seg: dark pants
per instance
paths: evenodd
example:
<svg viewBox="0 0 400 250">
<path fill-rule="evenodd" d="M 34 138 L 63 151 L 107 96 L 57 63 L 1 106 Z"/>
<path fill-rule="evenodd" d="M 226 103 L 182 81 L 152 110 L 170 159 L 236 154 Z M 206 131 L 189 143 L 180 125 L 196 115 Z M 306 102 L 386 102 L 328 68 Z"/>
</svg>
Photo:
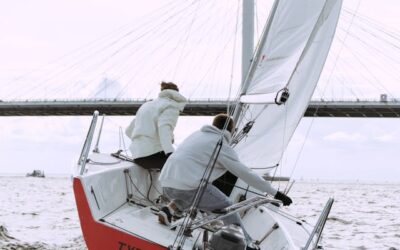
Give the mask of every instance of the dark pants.
<svg viewBox="0 0 400 250">
<path fill-rule="evenodd" d="M 157 169 L 161 170 L 169 156 L 165 155 L 164 151 L 162 151 L 148 156 L 134 159 L 134 162 L 142 167 L 146 169 Z"/>
</svg>

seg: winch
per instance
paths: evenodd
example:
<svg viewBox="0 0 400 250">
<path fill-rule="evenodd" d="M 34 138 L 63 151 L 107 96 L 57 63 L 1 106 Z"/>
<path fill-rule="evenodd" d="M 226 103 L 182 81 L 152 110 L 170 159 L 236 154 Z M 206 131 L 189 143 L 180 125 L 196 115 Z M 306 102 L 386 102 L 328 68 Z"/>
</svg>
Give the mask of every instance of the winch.
<svg viewBox="0 0 400 250">
<path fill-rule="evenodd" d="M 242 228 L 239 226 L 234 224 L 230 224 L 230 225 L 223 226 L 223 227 L 212 235 L 209 244 L 210 248 L 216 250 L 242 250 L 246 249 L 246 245 L 245 238 Z"/>
</svg>

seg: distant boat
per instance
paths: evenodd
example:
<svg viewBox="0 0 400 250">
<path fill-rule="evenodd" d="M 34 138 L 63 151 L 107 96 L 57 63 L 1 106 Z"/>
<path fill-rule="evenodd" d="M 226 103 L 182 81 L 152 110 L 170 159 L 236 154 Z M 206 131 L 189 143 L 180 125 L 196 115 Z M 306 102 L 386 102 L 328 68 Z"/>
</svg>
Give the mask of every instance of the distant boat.
<svg viewBox="0 0 400 250">
<path fill-rule="evenodd" d="M 33 172 L 32 173 L 28 173 L 27 172 L 26 177 L 39 177 L 44 178 L 45 176 L 44 171 L 40 170 L 33 170 Z"/>
</svg>

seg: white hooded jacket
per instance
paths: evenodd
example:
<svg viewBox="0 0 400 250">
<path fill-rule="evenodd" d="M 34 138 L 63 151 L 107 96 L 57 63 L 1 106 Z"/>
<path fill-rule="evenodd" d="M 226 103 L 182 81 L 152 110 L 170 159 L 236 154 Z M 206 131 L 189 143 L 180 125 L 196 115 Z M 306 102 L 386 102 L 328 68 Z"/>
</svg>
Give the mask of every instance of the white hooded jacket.
<svg viewBox="0 0 400 250">
<path fill-rule="evenodd" d="M 188 100 L 177 91 L 170 89 L 166 89 L 161 91 L 158 98 L 152 101 L 147 102 L 140 107 L 136 114 L 136 118 L 132 121 L 125 131 L 125 133 L 132 141 L 130 149 L 134 159 L 151 155 L 163 151 L 167 154 L 175 151 L 172 145 L 173 137 L 173 133 L 180 111 L 183 111 L 185 105 Z"/>
<path fill-rule="evenodd" d="M 195 132 L 182 142 L 174 153 L 169 157 L 162 170 L 159 178 L 162 187 L 167 187 L 182 190 L 192 190 L 198 188 L 199 184 L 216 145 L 221 137 L 221 130 L 214 126 L 207 125 L 202 127 L 200 131 Z M 251 186 L 261 191 L 266 192 L 274 196 L 277 191 L 272 187 L 270 183 L 264 180 L 252 170 L 241 163 L 236 152 L 229 144 L 231 139 L 231 135 L 228 131 L 224 131 L 223 143 L 214 168 L 209 181 L 212 182 L 224 174 L 228 170 L 233 174 Z"/>
</svg>

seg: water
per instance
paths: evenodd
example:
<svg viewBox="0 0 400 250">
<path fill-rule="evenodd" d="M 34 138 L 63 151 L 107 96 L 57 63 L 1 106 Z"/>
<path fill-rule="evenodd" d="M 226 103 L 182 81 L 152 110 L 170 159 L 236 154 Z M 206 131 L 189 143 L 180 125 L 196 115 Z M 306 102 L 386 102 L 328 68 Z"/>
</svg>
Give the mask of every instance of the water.
<svg viewBox="0 0 400 250">
<path fill-rule="evenodd" d="M 294 201 L 293 205 L 288 208 L 290 212 L 314 224 L 325 203 L 329 197 L 335 197 L 335 202 L 325 228 L 323 241 L 324 249 L 388 249 L 393 250 L 400 249 L 400 184 L 327 183 L 309 182 L 303 182 L 294 184 L 290 194 Z M 0 249 L 73 249 L 77 250 L 86 249 L 82 236 L 72 190 L 72 184 L 70 178 L 50 178 L 0 177 Z"/>
<path fill-rule="evenodd" d="M 400 249 L 400 184 L 390 184 L 336 183 L 296 183 L 291 191 L 291 195 L 296 204 L 288 209 L 292 214 L 304 218 L 309 222 L 315 223 L 326 201 L 332 196 L 335 200 L 330 215 L 325 226 L 323 242 L 324 249 L 389 249 L 391 250 Z"/>
<path fill-rule="evenodd" d="M 0 226 L 0 249 L 86 249 L 81 233 L 79 222 L 72 189 L 72 183 L 70 178 L 45 178 L 23 177 L 0 177 Z"/>
</svg>

